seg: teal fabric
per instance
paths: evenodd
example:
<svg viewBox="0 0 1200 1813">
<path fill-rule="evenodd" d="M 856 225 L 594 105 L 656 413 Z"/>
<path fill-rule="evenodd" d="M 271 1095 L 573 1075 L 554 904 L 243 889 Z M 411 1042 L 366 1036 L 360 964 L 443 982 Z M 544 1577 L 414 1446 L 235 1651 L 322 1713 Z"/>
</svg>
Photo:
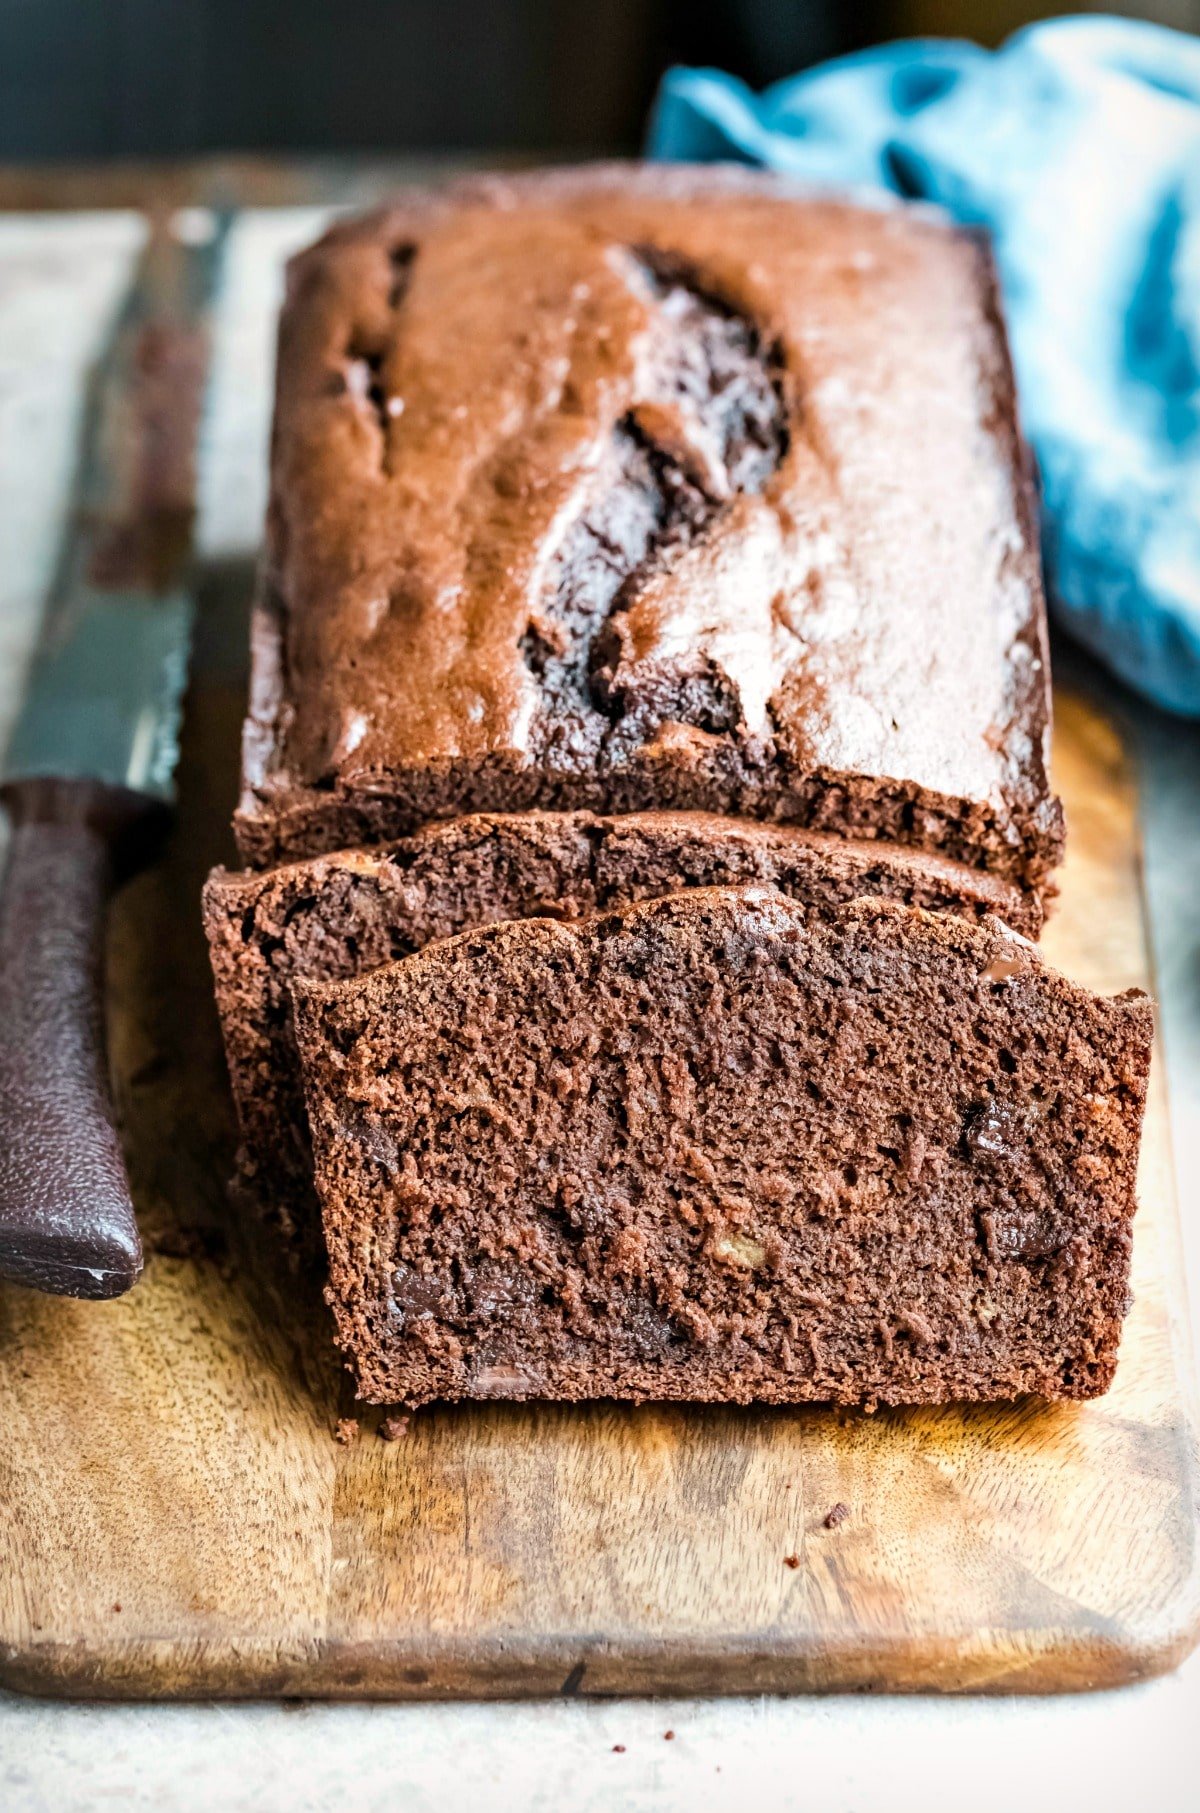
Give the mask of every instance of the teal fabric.
<svg viewBox="0 0 1200 1813">
<path fill-rule="evenodd" d="M 678 69 L 667 74 L 655 104 L 647 143 L 651 156 L 679 160 L 735 160 L 777 168 L 821 185 L 878 187 L 931 201 L 992 234 L 1005 295 L 1025 427 L 1038 457 L 1043 489 L 1044 547 L 1053 609 L 1066 627 L 1144 695 L 1179 715 L 1200 716 L 1200 41 L 1157 27 L 1113 18 L 1075 18 L 1033 26 L 992 54 L 962 43 L 915 41 L 887 46 L 817 68 L 757 95 L 720 72 Z"/>
</svg>

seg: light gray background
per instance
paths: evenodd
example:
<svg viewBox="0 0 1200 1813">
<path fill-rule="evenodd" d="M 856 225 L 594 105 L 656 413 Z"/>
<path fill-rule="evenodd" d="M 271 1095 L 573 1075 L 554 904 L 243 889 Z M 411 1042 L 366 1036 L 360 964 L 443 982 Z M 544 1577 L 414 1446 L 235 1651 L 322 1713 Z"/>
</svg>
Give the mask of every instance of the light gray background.
<svg viewBox="0 0 1200 1813">
<path fill-rule="evenodd" d="M 823 1699 L 405 1706 L 327 1705 L 83 1706 L 0 1697 L 0 1813 L 68 1813 L 84 1808 L 267 1810 L 474 1809 L 627 1809 L 792 1808 L 824 1813 L 1044 1812 L 1118 1813 L 1147 1806 L 1169 1813 L 1200 1807 L 1200 1655 L 1170 1678 L 1109 1694 L 1041 1700 Z M 53 559 L 75 450 L 80 380 L 119 298 L 141 230 L 132 216 L 0 218 L 0 747 L 6 739 Z M 1193 1305 L 1200 1269 L 1200 729 L 1138 714 L 1144 764 L 1147 868 Z M 282 258 L 321 224 L 310 210 L 248 215 L 237 230 L 218 328 L 214 388 L 203 461 L 201 547 L 207 560 L 247 559 L 262 521 L 273 318 Z"/>
</svg>

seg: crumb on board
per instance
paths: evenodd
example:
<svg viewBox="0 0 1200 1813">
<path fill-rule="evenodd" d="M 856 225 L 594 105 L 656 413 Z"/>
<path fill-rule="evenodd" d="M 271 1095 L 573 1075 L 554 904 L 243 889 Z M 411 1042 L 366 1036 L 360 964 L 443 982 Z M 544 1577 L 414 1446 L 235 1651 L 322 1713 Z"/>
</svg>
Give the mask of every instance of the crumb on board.
<svg viewBox="0 0 1200 1813">
<path fill-rule="evenodd" d="M 800 1558 L 798 1554 L 795 1553 L 784 1556 L 783 1560 L 783 1564 L 790 1569 L 794 1570 L 800 1568 Z"/>
<path fill-rule="evenodd" d="M 355 1417 L 338 1418 L 333 1432 L 335 1441 L 342 1445 L 349 1445 L 355 1442 L 359 1433 L 359 1424 Z"/>
<path fill-rule="evenodd" d="M 675 1733 L 673 1729 L 669 1729 L 664 1732 L 664 1741 L 672 1741 L 675 1737 Z"/>
<path fill-rule="evenodd" d="M 620 1754 L 625 1754 L 626 1746 L 618 1743 L 613 1745 L 612 1748 L 613 1753 Z"/>
<path fill-rule="evenodd" d="M 850 1509 L 846 1503 L 839 1501 L 829 1510 L 823 1521 L 826 1530 L 834 1530 L 847 1520 L 850 1515 Z"/>
<path fill-rule="evenodd" d="M 389 1442 L 399 1440 L 408 1434 L 410 1420 L 410 1413 L 401 1414 L 397 1413 L 386 1416 L 381 1420 L 378 1431 L 381 1438 Z"/>
</svg>

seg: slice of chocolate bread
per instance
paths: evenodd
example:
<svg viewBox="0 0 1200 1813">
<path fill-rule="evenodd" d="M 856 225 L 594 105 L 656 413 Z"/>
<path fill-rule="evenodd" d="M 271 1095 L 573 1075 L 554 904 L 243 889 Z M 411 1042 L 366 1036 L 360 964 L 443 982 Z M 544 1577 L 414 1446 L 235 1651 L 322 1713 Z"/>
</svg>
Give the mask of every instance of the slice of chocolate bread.
<svg viewBox="0 0 1200 1813">
<path fill-rule="evenodd" d="M 298 986 L 296 1013 L 338 1332 L 368 1401 L 497 1396 L 867 1403 L 1097 1395 L 1111 1382 L 1127 1295 L 1137 1153 L 1153 1019 L 1144 995 L 1099 998 L 1047 968 L 1033 947 L 1004 930 L 872 900 L 818 912 L 769 890 L 700 890 L 567 924 L 531 920 L 460 935 L 354 982 Z"/>
<path fill-rule="evenodd" d="M 759 881 L 823 908 L 863 895 L 876 895 L 975 917 L 990 913 L 1036 937 L 1041 917 L 1038 896 L 996 876 L 885 843 L 867 843 L 701 814 L 657 813 L 612 817 L 531 813 L 475 817 L 432 824 L 413 837 L 373 851 L 346 851 L 257 874 L 214 873 L 205 889 L 204 912 L 240 1134 L 239 1181 L 289 1233 L 299 1223 L 317 1231 L 306 1118 L 292 1032 L 290 988 L 298 980 L 336 980 L 361 974 L 439 939 L 498 920 L 543 916 L 569 918 L 690 887 Z"/>
</svg>

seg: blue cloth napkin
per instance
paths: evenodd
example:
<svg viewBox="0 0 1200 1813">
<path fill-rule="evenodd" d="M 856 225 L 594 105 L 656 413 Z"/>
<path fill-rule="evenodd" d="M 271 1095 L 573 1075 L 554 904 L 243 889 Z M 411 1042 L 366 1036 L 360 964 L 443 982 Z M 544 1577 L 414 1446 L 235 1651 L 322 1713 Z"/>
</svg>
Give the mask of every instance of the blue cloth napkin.
<svg viewBox="0 0 1200 1813">
<path fill-rule="evenodd" d="M 1029 27 L 992 54 L 962 43 L 911 40 L 818 67 L 758 94 L 719 72 L 679 69 L 667 73 L 648 131 L 650 155 L 675 160 L 729 159 L 766 165 L 827 185 L 873 185 L 940 203 L 957 218 L 991 230 L 1004 290 L 1026 428 L 1042 473 L 1046 562 L 1054 608 L 1066 627 L 1142 693 L 1172 712 L 1200 717 L 1200 41 L 1155 26 L 1108 18 L 1075 18 Z"/>
</svg>

